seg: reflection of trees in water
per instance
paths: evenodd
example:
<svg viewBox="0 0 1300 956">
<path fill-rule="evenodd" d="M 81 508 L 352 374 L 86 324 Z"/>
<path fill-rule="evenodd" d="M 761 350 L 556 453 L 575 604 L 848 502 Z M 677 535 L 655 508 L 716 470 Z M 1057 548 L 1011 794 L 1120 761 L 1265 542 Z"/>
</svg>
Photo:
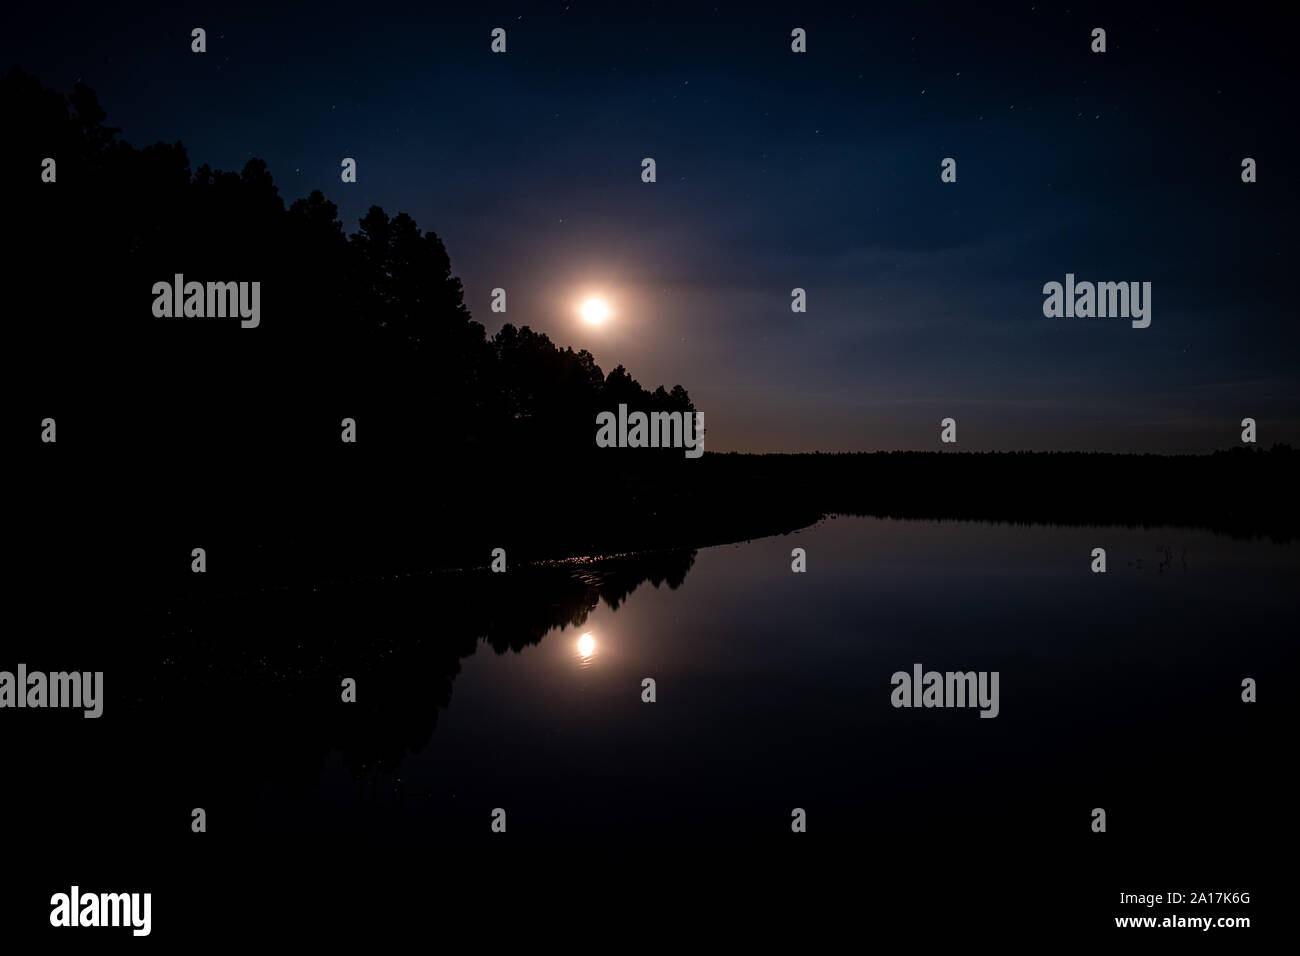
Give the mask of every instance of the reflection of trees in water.
<svg viewBox="0 0 1300 956">
<path fill-rule="evenodd" d="M 646 579 L 656 588 L 665 583 L 674 590 L 682 584 L 695 559 L 695 551 L 663 553 L 663 560 L 655 560 L 651 554 L 598 563 L 583 575 L 583 579 L 592 585 L 610 608 L 614 610 Z"/>
<path fill-rule="evenodd" d="M 341 749 L 345 764 L 357 778 L 395 770 L 405 755 L 426 748 L 436 727 L 438 710 L 448 705 L 462 659 L 475 653 L 481 640 L 499 654 L 538 644 L 550 630 L 582 625 L 600 598 L 616 609 L 643 581 L 678 588 L 694 562 L 695 551 L 670 551 L 585 562 L 513 568 L 506 574 L 472 571 L 388 579 L 317 589 L 302 587 L 252 592 L 174 606 L 167 613 L 167 660 L 140 665 L 141 686 L 130 691 L 144 703 L 143 715 L 156 728 L 175 706 L 185 708 L 184 739 L 204 741 L 203 761 L 215 772 L 226 772 L 232 763 L 256 780 L 270 776 L 290 785 L 314 786 L 329 752 Z M 357 703 L 344 705 L 340 700 L 342 677 L 357 679 Z"/>
</svg>

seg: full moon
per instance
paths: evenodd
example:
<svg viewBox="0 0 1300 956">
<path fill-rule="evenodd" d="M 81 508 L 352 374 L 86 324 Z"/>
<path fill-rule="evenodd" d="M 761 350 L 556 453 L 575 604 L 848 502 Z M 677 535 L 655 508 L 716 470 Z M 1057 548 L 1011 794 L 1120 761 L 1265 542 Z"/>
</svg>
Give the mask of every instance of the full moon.
<svg viewBox="0 0 1300 956">
<path fill-rule="evenodd" d="M 607 305 L 602 299 L 592 298 L 583 303 L 581 307 L 581 315 L 589 324 L 598 325 L 604 322 L 608 316 L 609 312 Z"/>
<path fill-rule="evenodd" d="M 579 655 L 584 658 L 590 658 L 593 654 L 595 646 L 595 642 L 593 637 L 589 631 L 580 636 L 577 644 Z"/>
</svg>

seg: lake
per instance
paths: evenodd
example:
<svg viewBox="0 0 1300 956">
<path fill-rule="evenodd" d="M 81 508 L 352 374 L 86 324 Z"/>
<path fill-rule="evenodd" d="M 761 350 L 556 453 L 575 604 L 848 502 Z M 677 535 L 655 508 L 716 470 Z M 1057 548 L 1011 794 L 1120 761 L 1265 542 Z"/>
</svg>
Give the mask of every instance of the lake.
<svg viewBox="0 0 1300 956">
<path fill-rule="evenodd" d="M 960 880 L 966 897 L 995 870 L 1023 894 L 1082 886 L 1081 914 L 1097 920 L 1121 891 L 1148 892 L 1168 880 L 1222 888 L 1254 886 L 1278 849 L 1273 827 L 1290 812 L 1285 779 L 1292 749 L 1279 720 L 1295 665 L 1297 546 L 1188 530 L 907 521 L 838 516 L 791 534 L 703 549 L 488 571 L 423 574 L 160 601 L 154 612 L 165 640 L 124 652 L 131 665 L 107 669 L 105 716 L 96 722 L 14 711 L 24 728 L 14 765 L 47 784 L 24 805 L 34 843 L 83 814 L 88 792 L 113 827 L 53 845 L 88 871 L 120 874 L 124 854 L 146 883 L 186 865 L 218 872 L 271 844 L 300 859 L 363 851 L 382 859 L 485 859 L 513 867 L 565 858 L 670 859 L 679 877 L 699 855 L 731 861 L 732 878 L 761 860 L 803 855 L 822 877 L 846 861 L 872 861 L 860 879 Z M 982 719 L 978 708 L 894 708 L 891 675 L 922 669 L 999 673 L 998 716 Z M 206 810 L 208 834 L 190 833 L 190 810 Z M 1242 679 L 1258 681 L 1258 703 L 1242 702 Z M 356 680 L 356 703 L 341 702 L 341 679 Z M 792 573 L 791 549 L 805 549 L 807 572 Z M 1090 571 L 1096 547 L 1106 548 L 1107 573 Z M 1094 808 L 1106 810 L 1107 832 L 1092 832 Z M 505 835 L 491 831 L 496 809 L 505 810 Z M 643 679 L 655 680 L 655 702 L 643 701 Z M 792 832 L 794 810 L 802 809 L 807 832 Z"/>
<path fill-rule="evenodd" d="M 1063 835 L 1086 825 L 1095 805 L 1154 836 L 1197 818 L 1195 793 L 1211 788 L 1225 754 L 1250 755 L 1261 706 L 1241 702 L 1241 680 L 1253 676 L 1270 696 L 1286 692 L 1280 678 L 1295 652 L 1287 634 L 1297 611 L 1296 547 L 1190 531 L 931 523 L 838 517 L 793 534 L 689 553 L 642 557 L 644 566 L 590 577 L 596 593 L 538 595 L 522 588 L 537 609 L 512 633 L 486 609 L 500 653 L 485 642 L 458 660 L 459 674 L 430 672 L 401 687 L 381 676 L 379 694 L 426 694 L 392 712 L 416 711 L 414 722 L 370 725 L 391 739 L 365 741 L 379 757 L 332 748 L 321 765 L 318 790 L 263 789 L 257 814 L 280 830 L 348 832 L 367 839 L 438 842 L 487 834 L 492 809 L 506 809 L 509 833 L 601 842 L 691 833 L 729 841 L 786 837 L 793 807 L 807 810 L 809 833 L 864 834 L 913 826 L 920 833 L 1013 822 Z M 980 719 L 975 709 L 901 709 L 891 706 L 891 675 L 918 665 L 937 670 L 999 672 L 1000 710 L 996 719 Z M 374 630 L 400 635 L 412 625 L 407 590 L 387 608 L 382 587 L 367 603 Z M 437 642 L 441 602 L 430 600 L 417 626 Z M 573 617 L 538 637 L 548 609 Z M 807 572 L 791 572 L 791 548 L 806 549 Z M 1106 547 L 1107 573 L 1090 571 L 1094 547 Z M 655 680 L 656 701 L 642 701 L 644 678 Z M 460 609 L 454 626 L 474 628 L 473 613 Z M 1225 840 L 1248 821 L 1227 819 Z"/>
</svg>

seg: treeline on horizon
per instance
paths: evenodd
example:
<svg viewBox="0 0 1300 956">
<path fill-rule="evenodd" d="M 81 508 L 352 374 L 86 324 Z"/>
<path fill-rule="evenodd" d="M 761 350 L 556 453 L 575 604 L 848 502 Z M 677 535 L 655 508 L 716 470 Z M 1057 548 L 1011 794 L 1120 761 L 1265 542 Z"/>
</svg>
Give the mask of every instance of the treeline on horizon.
<svg viewBox="0 0 1300 956">
<path fill-rule="evenodd" d="M 782 459 L 859 458 L 865 456 L 891 456 L 897 458 L 930 458 L 937 455 L 952 456 L 977 456 L 987 458 L 1050 456 L 1054 458 L 1069 457 L 1084 459 L 1197 459 L 1227 457 L 1231 460 L 1247 460 L 1242 457 L 1263 454 L 1275 455 L 1280 459 L 1296 453 L 1288 443 L 1274 443 L 1270 446 L 1241 446 L 1217 449 L 1208 453 L 1105 452 L 1069 450 L 1030 450 L 1026 449 L 969 451 L 965 450 L 923 450 L 915 449 L 785 452 L 753 452 L 731 451 L 709 453 L 715 457 Z"/>
<path fill-rule="evenodd" d="M 917 519 L 985 520 L 1050 524 L 1200 527 L 1235 536 L 1263 536 L 1284 542 L 1300 535 L 1295 489 L 1300 486 L 1300 452 L 1283 443 L 1266 448 L 1240 446 L 1203 455 L 1172 455 L 1075 452 L 1026 452 L 897 451 L 785 454 L 706 454 L 701 461 L 712 471 L 711 480 L 720 485 L 744 483 L 745 487 L 797 488 L 823 512 Z"/>
<path fill-rule="evenodd" d="M 326 580 L 430 570 L 484 568 L 496 546 L 506 549 L 509 568 L 540 560 L 710 546 L 788 533 L 834 514 L 931 521 L 982 521 L 1028 525 L 1174 527 L 1202 529 L 1233 537 L 1293 542 L 1300 534 L 1294 490 L 1300 483 L 1300 454 L 1285 445 L 1266 450 L 1239 449 L 1201 456 L 906 452 L 818 455 L 707 454 L 682 468 L 608 467 L 593 477 L 580 469 L 558 473 L 513 472 L 501 482 L 449 495 L 360 501 L 324 518 L 308 510 L 256 523 L 239 507 L 163 530 L 149 546 L 143 583 L 186 591 L 293 584 L 316 586 Z M 209 542 L 221 552 L 222 574 L 192 575 L 182 559 L 195 539 Z"/>
</svg>

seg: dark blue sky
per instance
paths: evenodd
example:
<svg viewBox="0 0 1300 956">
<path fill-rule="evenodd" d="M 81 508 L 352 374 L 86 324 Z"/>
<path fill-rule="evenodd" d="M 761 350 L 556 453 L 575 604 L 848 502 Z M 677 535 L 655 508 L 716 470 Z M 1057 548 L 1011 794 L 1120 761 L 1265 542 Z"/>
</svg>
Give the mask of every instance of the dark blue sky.
<svg viewBox="0 0 1300 956">
<path fill-rule="evenodd" d="M 519 6 L 202 4 L 163 13 L 14 4 L 1 16 L 0 67 L 18 65 L 65 93 L 78 78 L 89 84 L 128 142 L 184 141 L 193 163 L 238 170 L 251 155 L 265 158 L 287 202 L 318 188 L 339 205 L 348 232 L 371 203 L 408 214 L 443 237 L 473 313 L 493 333 L 505 320 L 547 331 L 558 343 L 589 348 L 606 371 L 621 363 L 645 385 L 682 383 L 704 413 L 712 450 L 937 448 L 940 418 L 956 417 L 960 448 L 1204 451 L 1237 443 L 1242 417 L 1259 420 L 1261 442 L 1300 442 L 1295 296 L 1296 98 L 1290 36 L 1272 8 L 1244 7 L 1209 16 L 1185 9 L 1022 2 L 979 11 L 971 5 L 557 4 Z M 1152 326 L 1140 331 L 1122 319 L 1044 318 L 1042 285 L 1070 273 L 1089 281 L 1152 281 Z M 597 330 L 576 319 L 575 304 L 588 292 L 606 296 L 615 315 Z M 342 157 L 358 159 L 358 183 L 339 182 Z M 508 53 L 489 53 L 491 29 L 508 30 Z M 207 29 L 208 53 L 190 53 L 190 29 Z M 490 291 L 507 289 L 509 313 L 489 312 Z M 790 289 L 808 290 L 808 313 L 790 312 Z M 792 28 L 808 30 L 808 54 L 790 52 Z M 1090 53 L 1090 31 L 1107 29 L 1108 53 Z M 1241 183 L 1240 161 L 1258 160 L 1259 182 Z M 958 182 L 940 183 L 942 158 L 957 159 Z M 642 184 L 640 161 L 655 157 L 659 182 Z"/>
</svg>

